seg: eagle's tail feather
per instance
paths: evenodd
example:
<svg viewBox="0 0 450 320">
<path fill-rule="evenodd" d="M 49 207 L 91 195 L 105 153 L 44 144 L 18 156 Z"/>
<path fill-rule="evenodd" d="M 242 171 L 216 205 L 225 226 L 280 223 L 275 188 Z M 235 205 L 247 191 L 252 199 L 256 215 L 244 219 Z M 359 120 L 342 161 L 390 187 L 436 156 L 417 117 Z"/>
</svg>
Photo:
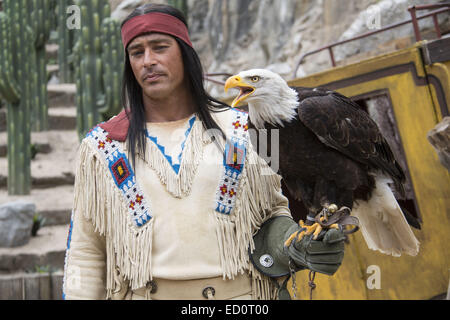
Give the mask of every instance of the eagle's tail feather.
<svg viewBox="0 0 450 320">
<path fill-rule="evenodd" d="M 405 218 L 401 209 L 388 185 L 389 179 L 382 176 L 376 176 L 376 187 L 369 201 L 356 201 L 353 208 L 353 215 L 359 219 L 360 223 L 360 227 L 364 238 L 369 248 L 373 250 L 377 250 L 385 254 L 389 254 L 395 256 L 399 256 L 404 253 L 414 256 L 418 254 L 419 248 L 419 242 L 414 235 Z"/>
</svg>

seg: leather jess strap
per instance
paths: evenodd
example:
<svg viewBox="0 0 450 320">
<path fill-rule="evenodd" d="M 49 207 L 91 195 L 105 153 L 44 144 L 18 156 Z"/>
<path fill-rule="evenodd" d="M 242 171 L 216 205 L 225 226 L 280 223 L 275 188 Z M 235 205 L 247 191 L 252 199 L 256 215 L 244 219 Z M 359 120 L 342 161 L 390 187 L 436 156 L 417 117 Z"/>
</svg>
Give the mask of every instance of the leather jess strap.
<svg viewBox="0 0 450 320">
<path fill-rule="evenodd" d="M 357 217 L 350 215 L 351 210 L 347 207 L 342 207 L 341 209 L 331 214 L 325 213 L 327 212 L 322 212 L 315 217 L 315 222 L 319 223 L 324 229 L 328 228 L 333 224 L 337 224 L 342 226 L 353 225 L 354 227 L 348 230 L 344 228 L 343 233 L 346 234 L 350 234 L 355 232 L 359 230 L 359 221 Z M 324 216 L 326 219 L 322 219 Z"/>
</svg>

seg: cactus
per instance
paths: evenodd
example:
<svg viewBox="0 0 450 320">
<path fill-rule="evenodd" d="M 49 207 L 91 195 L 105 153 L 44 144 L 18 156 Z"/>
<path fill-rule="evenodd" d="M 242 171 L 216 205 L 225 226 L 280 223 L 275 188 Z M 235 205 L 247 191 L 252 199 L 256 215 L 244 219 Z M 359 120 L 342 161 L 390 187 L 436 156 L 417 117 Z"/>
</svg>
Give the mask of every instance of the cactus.
<svg viewBox="0 0 450 320">
<path fill-rule="evenodd" d="M 182 12 L 185 16 L 186 17 L 187 17 L 188 11 L 188 7 L 187 0 L 168 0 L 168 5 L 169 5 L 176 8 Z"/>
<path fill-rule="evenodd" d="M 105 105 L 99 110 L 104 120 L 108 119 L 120 112 L 122 108 L 121 99 L 121 88 L 124 60 L 124 51 L 121 39 L 121 30 L 119 22 L 111 18 L 106 18 L 102 24 L 102 37 L 101 35 L 102 45 L 103 83 L 103 94 L 98 103 L 100 105 Z"/>
<path fill-rule="evenodd" d="M 34 58 L 35 62 L 33 63 L 31 73 L 34 78 L 33 106 L 31 112 L 32 126 L 32 130 L 37 131 L 43 131 L 48 129 L 48 104 L 47 85 L 46 54 L 45 45 L 49 38 L 51 26 L 52 17 L 55 13 L 56 0 L 28 0 L 27 5 L 28 11 L 30 16 L 29 20 L 34 36 L 35 53 Z"/>
<path fill-rule="evenodd" d="M 1 50 L 0 59 L 0 76 L 2 80 L 0 84 L 1 97 L 6 100 L 7 110 L 8 150 L 8 194 L 29 194 L 31 182 L 30 161 L 30 111 L 32 103 L 32 82 L 29 75 L 32 61 L 28 57 L 34 51 L 33 42 L 33 34 L 31 28 L 27 25 L 29 14 L 25 0 L 3 0 L 3 6 L 4 12 L 0 12 L 0 46 Z"/>
<path fill-rule="evenodd" d="M 30 139 L 32 123 L 35 130 L 45 130 L 48 122 L 48 103 L 46 86 L 47 82 L 46 69 L 45 44 L 50 32 L 49 16 L 54 8 L 55 0 L 3 0 L 4 12 L 0 13 L 0 46 L 1 50 L 0 57 L 0 95 L 6 101 L 7 109 L 8 145 L 8 194 L 28 194 L 31 186 L 30 160 L 31 156 Z"/>
<path fill-rule="evenodd" d="M 77 103 L 77 128 L 80 138 L 84 136 L 86 132 L 96 124 L 102 120 L 97 102 L 101 100 L 102 88 L 101 24 L 104 17 L 109 17 L 110 11 L 108 1 L 102 0 L 79 0 L 77 3 L 81 10 L 81 24 L 82 28 L 78 32 L 78 40 L 75 48 L 76 52 L 76 77 L 77 95 L 76 99 Z"/>
<path fill-rule="evenodd" d="M 118 22 L 110 18 L 110 7 L 108 1 L 102 0 L 78 0 L 76 4 L 80 5 L 82 30 L 78 31 L 77 42 L 74 48 L 76 59 L 75 75 L 77 88 L 77 128 L 80 139 L 96 124 L 109 118 L 119 112 L 122 107 L 120 99 L 124 52 L 121 40 L 120 26 Z"/>
<path fill-rule="evenodd" d="M 76 30 L 68 28 L 66 24 L 67 18 L 67 8 L 70 6 L 75 4 L 75 0 L 58 0 L 58 10 L 57 8 L 58 16 L 58 43 L 59 47 L 58 52 L 58 56 L 59 72 L 60 82 L 65 83 L 72 83 L 74 80 L 74 68 L 73 64 L 74 62 L 73 49 L 75 42 L 75 32 Z"/>
<path fill-rule="evenodd" d="M 10 49 L 10 42 L 12 38 L 11 34 L 12 28 L 9 18 L 4 12 L 0 12 L 0 44 L 1 42 L 0 51 L 0 97 L 9 102 L 12 103 L 19 101 L 19 97 L 20 91 L 16 81 L 13 74 L 12 53 Z"/>
</svg>

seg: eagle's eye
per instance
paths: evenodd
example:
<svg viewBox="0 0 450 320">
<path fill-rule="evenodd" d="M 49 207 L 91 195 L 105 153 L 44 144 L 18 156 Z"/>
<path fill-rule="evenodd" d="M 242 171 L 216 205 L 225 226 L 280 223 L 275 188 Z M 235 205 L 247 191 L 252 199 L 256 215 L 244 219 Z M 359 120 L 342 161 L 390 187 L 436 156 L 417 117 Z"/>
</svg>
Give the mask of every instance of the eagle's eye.
<svg viewBox="0 0 450 320">
<path fill-rule="evenodd" d="M 258 76 L 253 76 L 250 78 L 252 82 L 258 82 L 260 79 L 260 77 Z"/>
</svg>

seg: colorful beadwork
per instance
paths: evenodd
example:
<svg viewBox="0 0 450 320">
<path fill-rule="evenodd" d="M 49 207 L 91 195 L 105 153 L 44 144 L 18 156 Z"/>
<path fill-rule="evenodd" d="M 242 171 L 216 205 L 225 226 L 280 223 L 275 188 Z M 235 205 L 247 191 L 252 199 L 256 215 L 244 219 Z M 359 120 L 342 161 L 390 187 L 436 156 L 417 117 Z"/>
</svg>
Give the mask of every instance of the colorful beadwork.
<svg viewBox="0 0 450 320">
<path fill-rule="evenodd" d="M 231 214 L 235 204 L 237 191 L 239 188 L 239 184 L 242 172 L 244 166 L 247 149 L 247 145 L 249 140 L 248 135 L 248 114 L 242 111 L 236 109 L 232 109 L 233 113 L 233 117 L 232 124 L 227 136 L 230 141 L 226 144 L 223 162 L 224 170 L 216 195 L 216 206 L 215 210 L 223 214 Z"/>
<path fill-rule="evenodd" d="M 99 127 L 96 127 L 87 134 L 87 137 L 93 147 L 95 147 L 104 158 L 109 168 L 115 183 L 122 193 L 126 201 L 129 213 L 132 219 L 139 228 L 144 225 L 151 219 L 150 210 L 150 206 L 136 182 L 135 176 L 126 156 L 123 152 L 118 142 L 107 138 L 108 132 Z M 223 173 L 216 194 L 216 206 L 215 210 L 223 214 L 231 214 L 235 204 L 241 176 L 244 165 L 247 150 L 248 138 L 248 113 L 232 108 L 233 118 L 230 129 L 227 135 L 229 141 L 226 145 L 223 160 Z M 195 118 L 190 119 L 190 127 L 186 133 L 187 138 Z"/>
<path fill-rule="evenodd" d="M 97 149 L 100 155 L 102 155 L 107 164 L 116 185 L 120 190 L 127 204 L 129 213 L 136 226 L 140 227 L 144 225 L 152 218 L 150 214 L 150 206 L 141 189 L 138 185 L 133 171 L 129 162 L 119 143 L 109 138 L 107 138 L 108 132 L 100 127 L 98 125 L 88 133 L 86 137 L 93 147 Z"/>
</svg>

